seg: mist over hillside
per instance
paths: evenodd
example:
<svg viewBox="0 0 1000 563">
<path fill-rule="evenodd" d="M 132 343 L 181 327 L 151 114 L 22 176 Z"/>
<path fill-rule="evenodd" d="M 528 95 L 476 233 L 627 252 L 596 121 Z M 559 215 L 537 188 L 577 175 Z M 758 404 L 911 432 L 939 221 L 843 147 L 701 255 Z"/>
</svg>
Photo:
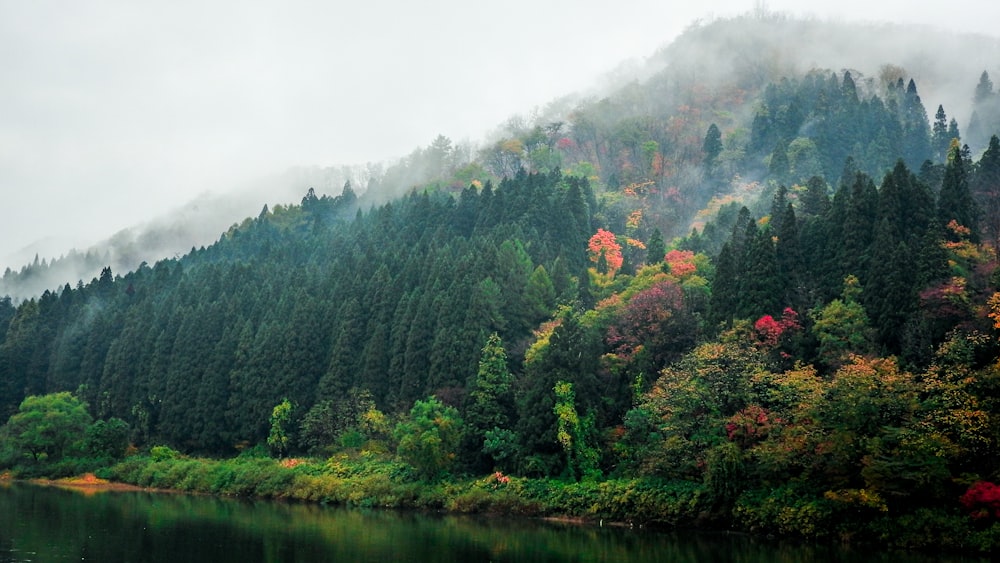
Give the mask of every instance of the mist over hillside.
<svg viewBox="0 0 1000 563">
<path fill-rule="evenodd" d="M 749 126 L 760 90 L 767 84 L 818 69 L 839 72 L 850 69 L 861 96 L 884 95 L 887 84 L 900 77 L 915 79 L 929 114 L 940 104 L 964 128 L 969 124 L 975 80 L 984 69 L 1000 75 L 1000 38 L 954 33 L 926 27 L 880 23 L 856 23 L 795 18 L 765 11 L 752 15 L 694 22 L 681 36 L 646 59 L 629 61 L 597 80 L 590 91 L 570 93 L 544 107 L 512 117 L 478 142 L 448 142 L 443 151 L 432 143 L 394 162 L 300 166 L 217 193 L 207 193 L 151 222 L 120 231 L 92 247 L 58 250 L 75 246 L 65 241 L 43 240 L 3 259 L 8 270 L 0 281 L 0 293 L 22 299 L 97 276 L 105 265 L 120 273 L 212 243 L 233 224 L 257 213 L 263 205 L 297 203 L 309 188 L 335 197 L 348 181 L 368 205 L 378 204 L 438 180 L 438 187 L 462 188 L 462 184 L 504 173 L 489 164 L 499 151 L 489 152 L 511 137 L 526 137 L 530 128 L 565 122 L 561 135 L 581 126 L 574 118 L 586 114 L 597 120 L 654 115 L 665 120 L 685 107 L 704 112 L 692 126 L 690 145 L 695 148 L 694 127 L 713 119 L 734 136 Z M 680 160 L 677 182 L 697 183 L 702 180 L 696 171 Z M 694 202 L 691 209 L 678 210 L 674 222 L 680 232 L 699 208 Z M 706 98 L 728 92 L 736 92 L 724 105 L 707 103 Z M 610 176 L 595 176 L 604 183 L 624 180 Z M 565 168 L 573 159 L 563 158 L 561 163 Z M 434 150 L 444 155 L 435 160 Z"/>
<path fill-rule="evenodd" d="M 863 23 L 795 18 L 777 12 L 695 23 L 683 34 L 650 58 L 650 65 L 665 65 L 671 79 L 720 86 L 736 81 L 746 84 L 762 84 L 815 69 L 850 70 L 859 84 L 864 83 L 876 91 L 883 86 L 881 82 L 900 73 L 915 80 L 919 84 L 922 97 L 929 112 L 940 103 L 965 127 L 970 116 L 975 82 L 984 69 L 993 74 L 1000 71 L 1000 37 L 956 33 L 931 27 L 890 23 Z"/>
</svg>

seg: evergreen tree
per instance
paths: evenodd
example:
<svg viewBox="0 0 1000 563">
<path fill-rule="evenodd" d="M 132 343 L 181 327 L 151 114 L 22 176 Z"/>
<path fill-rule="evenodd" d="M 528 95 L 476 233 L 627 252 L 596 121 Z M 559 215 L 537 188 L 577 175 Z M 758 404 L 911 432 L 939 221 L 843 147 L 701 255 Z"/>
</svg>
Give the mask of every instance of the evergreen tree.
<svg viewBox="0 0 1000 563">
<path fill-rule="evenodd" d="M 862 285 L 867 277 L 876 222 L 878 195 L 874 182 L 867 175 L 857 174 L 851 186 L 844 220 L 842 241 L 839 248 L 838 260 L 843 267 L 843 274 L 856 276 Z"/>
<path fill-rule="evenodd" d="M 733 248 L 732 240 L 724 244 L 715 262 L 715 275 L 712 281 L 709 309 L 711 325 L 716 326 L 722 323 L 728 323 L 732 320 L 739 297 L 739 273 L 740 263 Z"/>
<path fill-rule="evenodd" d="M 932 128 L 932 145 L 934 161 L 939 162 L 944 162 L 948 156 L 950 146 L 952 137 L 949 136 L 949 128 L 946 114 L 941 104 L 937 110 Z"/>
<path fill-rule="evenodd" d="M 662 263 L 666 253 L 666 249 L 662 234 L 659 228 L 655 228 L 646 244 L 647 252 L 647 263 L 652 264 Z"/>
<path fill-rule="evenodd" d="M 914 286 L 916 278 L 916 268 L 910 256 L 910 251 L 888 219 L 882 219 L 877 227 L 873 245 L 874 249 L 863 293 L 863 303 L 870 316 L 878 340 L 887 354 L 900 354 L 902 345 L 901 338 L 906 321 L 916 308 L 917 298 Z"/>
<path fill-rule="evenodd" d="M 989 76 L 988 72 L 984 70 L 981 75 L 978 83 L 975 89 L 973 100 L 975 104 L 982 104 L 991 100 L 994 95 L 993 87 L 994 87 L 993 83 Z"/>
<path fill-rule="evenodd" d="M 869 320 L 864 308 L 858 300 L 861 293 L 860 283 L 855 276 L 847 276 L 844 281 L 844 289 L 840 299 L 836 299 L 821 308 L 814 309 L 811 314 L 813 321 L 812 331 L 819 342 L 818 354 L 822 362 L 830 368 L 837 368 L 847 361 L 849 354 L 864 354 L 869 352 L 871 347 L 871 330 Z"/>
<path fill-rule="evenodd" d="M 826 213 L 830 203 L 829 199 L 827 183 L 822 177 L 816 176 L 811 176 L 807 182 L 806 188 L 806 192 L 803 196 L 802 203 L 802 214 L 807 217 L 812 216 L 821 216 Z"/>
<path fill-rule="evenodd" d="M 485 467 L 484 443 L 487 438 L 487 433 L 496 430 L 509 430 L 513 427 L 511 418 L 514 412 L 513 389 L 513 378 L 507 364 L 507 357 L 502 341 L 497 333 L 492 333 L 482 350 L 476 375 L 469 383 L 468 405 L 465 411 L 464 419 L 467 425 L 467 431 L 465 439 L 467 452 L 478 461 L 472 464 L 481 469 Z"/>
<path fill-rule="evenodd" d="M 803 278 L 805 273 L 799 234 L 798 222 L 792 203 L 787 203 L 777 230 L 777 241 L 775 245 L 775 252 L 777 275 L 783 289 L 782 294 L 782 304 L 800 311 L 806 303 Z"/>
<path fill-rule="evenodd" d="M 941 229 L 949 239 L 956 241 L 962 239 L 962 234 L 955 229 L 962 227 L 968 229 L 968 237 L 974 242 L 978 241 L 979 229 L 978 214 L 978 208 L 972 194 L 969 183 L 968 166 L 956 140 L 950 152 L 937 204 L 937 219 Z M 956 228 L 951 227 L 953 221 Z"/>
<path fill-rule="evenodd" d="M 923 161 L 932 157 L 931 142 L 931 134 L 926 111 L 918 94 L 915 82 L 911 79 L 908 84 L 901 108 L 903 127 L 903 140 L 902 154 L 907 165 L 912 169 L 918 168 Z"/>
<path fill-rule="evenodd" d="M 779 139 L 772 152 L 768 167 L 768 171 L 772 179 L 780 183 L 786 181 L 789 175 L 790 169 L 788 154 L 788 145 L 783 139 Z"/>
<path fill-rule="evenodd" d="M 724 148 L 721 133 L 717 125 L 712 122 L 707 131 L 704 140 L 702 149 L 704 156 L 703 164 L 705 176 L 714 184 L 720 181 L 718 172 L 719 166 L 718 159 Z"/>
<path fill-rule="evenodd" d="M 773 243 L 769 231 L 758 229 L 756 222 L 752 220 L 747 227 L 741 272 L 739 278 L 739 297 L 736 310 L 737 317 L 754 320 L 763 314 L 778 314 L 782 308 L 782 285 L 779 275 Z"/>
<path fill-rule="evenodd" d="M 975 167 L 971 185 L 982 216 L 983 230 L 993 244 L 995 248 L 1000 248 L 1000 138 L 993 134 L 989 141 L 988 147 Z"/>
</svg>

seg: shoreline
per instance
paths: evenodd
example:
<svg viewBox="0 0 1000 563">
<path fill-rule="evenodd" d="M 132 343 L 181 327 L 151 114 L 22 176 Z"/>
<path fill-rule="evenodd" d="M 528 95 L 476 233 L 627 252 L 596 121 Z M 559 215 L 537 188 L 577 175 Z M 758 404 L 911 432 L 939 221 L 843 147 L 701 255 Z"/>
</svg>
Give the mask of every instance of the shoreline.
<svg viewBox="0 0 1000 563">
<path fill-rule="evenodd" d="M 146 488 L 136 485 L 99 478 L 91 472 L 76 476 L 57 479 L 48 479 L 42 478 L 23 480 L 27 482 L 36 485 L 79 491 L 89 494 L 104 492 L 150 492 L 165 493 L 178 492 L 167 489 Z M 10 481 L 18 481 L 17 479 L 9 478 Z"/>
</svg>

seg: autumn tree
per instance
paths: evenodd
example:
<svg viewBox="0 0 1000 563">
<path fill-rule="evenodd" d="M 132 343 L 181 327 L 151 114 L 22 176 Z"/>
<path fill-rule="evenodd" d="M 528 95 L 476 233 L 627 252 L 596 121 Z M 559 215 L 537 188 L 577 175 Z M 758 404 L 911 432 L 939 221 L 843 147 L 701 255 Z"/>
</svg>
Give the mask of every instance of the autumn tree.
<svg viewBox="0 0 1000 563">
<path fill-rule="evenodd" d="M 611 279 L 622 266 L 623 262 L 623 258 L 621 246 L 616 240 L 615 236 L 612 232 L 599 228 L 597 232 L 591 237 L 588 243 L 588 251 L 591 262 L 595 263 L 600 273 L 605 274 Z M 606 269 L 601 271 L 602 263 Z"/>
</svg>

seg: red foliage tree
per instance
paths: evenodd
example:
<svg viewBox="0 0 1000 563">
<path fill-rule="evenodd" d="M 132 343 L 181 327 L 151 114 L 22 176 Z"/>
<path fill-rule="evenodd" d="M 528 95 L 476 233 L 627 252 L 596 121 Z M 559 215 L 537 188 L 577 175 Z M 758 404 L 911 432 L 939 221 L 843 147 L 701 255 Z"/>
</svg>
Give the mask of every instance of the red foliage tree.
<svg viewBox="0 0 1000 563">
<path fill-rule="evenodd" d="M 695 272 L 697 268 L 694 262 L 694 252 L 687 251 L 672 250 L 666 253 L 665 260 L 670 269 L 671 273 L 679 278 L 683 278 Z"/>
<path fill-rule="evenodd" d="M 645 350 L 657 367 L 679 356 L 693 345 L 696 334 L 696 323 L 692 315 L 685 309 L 682 289 L 673 281 L 662 281 L 645 290 L 634 295 L 608 329 L 606 341 L 618 356 L 629 362 L 640 350 Z"/>
<path fill-rule="evenodd" d="M 736 413 L 727 420 L 725 427 L 728 439 L 737 443 L 744 447 L 748 447 L 765 439 L 774 425 L 782 422 L 780 418 L 772 418 L 768 410 L 757 405 L 750 405 Z"/>
<path fill-rule="evenodd" d="M 960 499 L 961 504 L 969 511 L 970 515 L 973 519 L 1000 518 L 1000 486 L 987 481 L 978 481 L 972 485 Z"/>
<path fill-rule="evenodd" d="M 802 329 L 801 325 L 798 319 L 798 315 L 793 309 L 786 307 L 783 312 L 781 320 L 776 320 L 770 315 L 764 315 L 755 322 L 754 328 L 762 345 L 768 348 L 772 348 L 777 347 L 783 337 L 790 331 L 797 331 Z"/>
</svg>

